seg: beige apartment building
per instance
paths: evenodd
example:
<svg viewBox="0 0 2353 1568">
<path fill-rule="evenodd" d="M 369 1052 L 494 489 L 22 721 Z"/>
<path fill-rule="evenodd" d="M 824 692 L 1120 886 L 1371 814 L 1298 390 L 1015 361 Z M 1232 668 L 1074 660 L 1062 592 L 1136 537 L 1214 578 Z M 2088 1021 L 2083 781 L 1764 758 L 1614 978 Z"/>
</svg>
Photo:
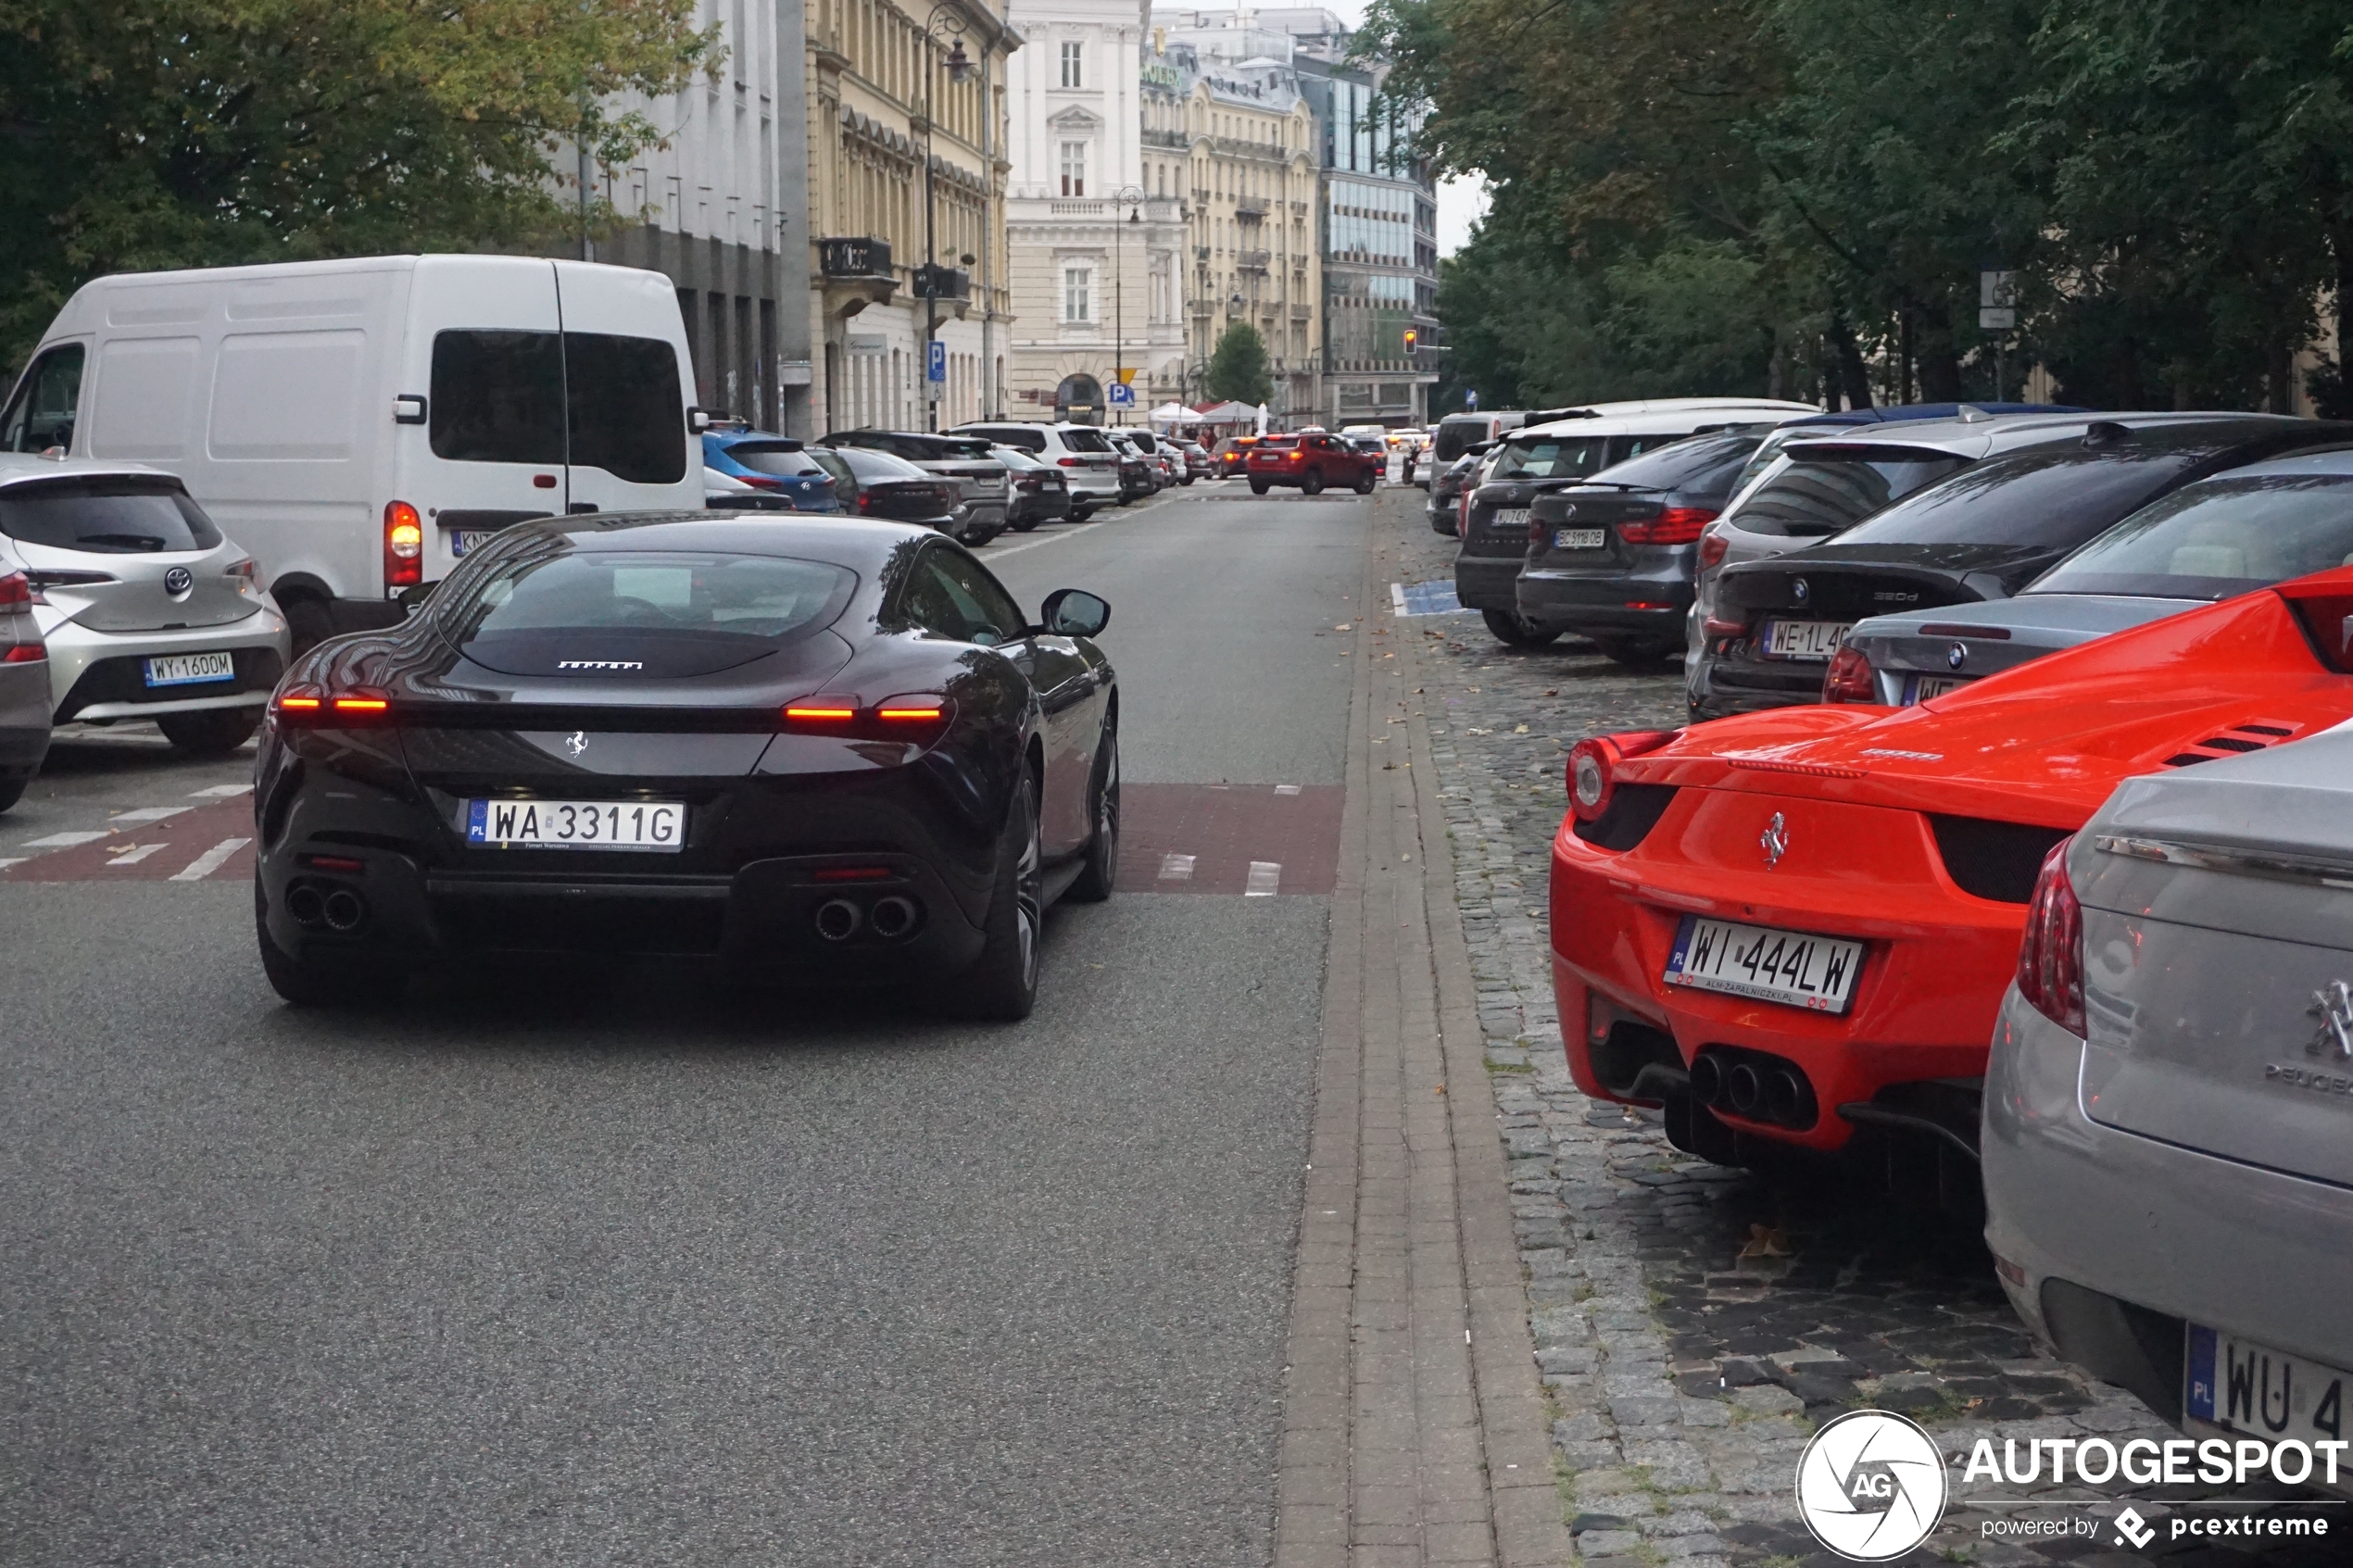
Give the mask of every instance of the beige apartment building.
<svg viewBox="0 0 2353 1568">
<path fill-rule="evenodd" d="M 941 428 L 1001 410 L 1012 297 L 1005 278 L 1006 84 L 1010 56 L 1022 45 L 1000 0 L 806 0 L 803 11 L 808 64 L 808 184 L 814 428 Z M 934 398 L 925 373 L 929 321 L 946 348 L 946 379 Z M 960 46 L 963 81 L 949 68 Z"/>
<path fill-rule="evenodd" d="M 1188 395 L 1198 401 L 1215 342 L 1234 321 L 1255 326 L 1266 344 L 1275 385 L 1270 411 L 1306 418 L 1320 403 L 1322 272 L 1317 220 L 1319 162 L 1313 113 L 1299 90 L 1286 35 L 1259 39 L 1239 29 L 1218 30 L 1218 36 L 1156 30 L 1144 104 L 1148 180 L 1185 191 L 1189 234 L 1185 287 L 1189 357 Z"/>
</svg>

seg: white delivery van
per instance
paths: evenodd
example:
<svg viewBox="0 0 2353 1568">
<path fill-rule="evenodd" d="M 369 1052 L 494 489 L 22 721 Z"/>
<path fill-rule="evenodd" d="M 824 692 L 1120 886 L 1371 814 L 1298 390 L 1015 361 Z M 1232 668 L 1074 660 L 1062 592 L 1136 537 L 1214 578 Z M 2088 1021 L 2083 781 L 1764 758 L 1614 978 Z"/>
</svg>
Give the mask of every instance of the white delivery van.
<svg viewBox="0 0 2353 1568">
<path fill-rule="evenodd" d="M 671 281 L 656 272 L 560 259 L 435 254 L 120 275 L 87 283 L 62 307 L 0 415 L 0 449 L 140 461 L 173 471 L 220 528 L 251 554 L 302 646 L 328 633 L 398 621 L 407 591 L 440 580 L 472 543 L 518 521 L 552 514 L 703 506 L 703 481 L 688 345 Z"/>
</svg>

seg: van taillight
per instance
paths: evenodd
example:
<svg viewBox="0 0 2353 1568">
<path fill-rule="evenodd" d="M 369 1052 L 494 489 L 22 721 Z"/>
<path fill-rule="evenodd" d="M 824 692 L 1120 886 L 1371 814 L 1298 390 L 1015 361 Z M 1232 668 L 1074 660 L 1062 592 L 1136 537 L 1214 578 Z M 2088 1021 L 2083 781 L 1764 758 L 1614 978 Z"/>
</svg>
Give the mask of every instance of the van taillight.
<svg viewBox="0 0 2353 1568">
<path fill-rule="evenodd" d="M 420 585 L 423 580 L 423 536 L 421 515 L 411 504 L 397 500 L 387 503 L 384 512 L 384 579 L 387 588 Z"/>
</svg>

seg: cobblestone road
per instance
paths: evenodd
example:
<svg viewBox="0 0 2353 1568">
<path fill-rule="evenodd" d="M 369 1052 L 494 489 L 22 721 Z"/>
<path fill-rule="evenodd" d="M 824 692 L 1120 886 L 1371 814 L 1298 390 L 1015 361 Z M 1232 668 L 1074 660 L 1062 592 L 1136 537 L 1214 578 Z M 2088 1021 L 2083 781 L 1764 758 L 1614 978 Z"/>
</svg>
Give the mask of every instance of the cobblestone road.
<svg viewBox="0 0 2353 1568">
<path fill-rule="evenodd" d="M 1394 620 L 1416 646 L 1503 1135 L 1542 1378 L 1553 1398 L 1565 1504 L 1587 1563 L 1787 1564 L 1832 1562 L 1797 1520 L 1793 1491 L 1798 1454 L 1818 1423 L 1858 1405 L 1908 1411 L 1960 1461 L 1978 1440 L 2176 1436 L 2131 1396 L 2039 1353 L 2007 1307 L 1974 1229 L 1822 1174 L 1766 1177 L 1691 1160 L 1668 1144 L 1655 1116 L 1586 1099 L 1568 1078 L 1550 988 L 1545 909 L 1548 846 L 1565 808 L 1562 771 L 1567 748 L 1585 734 L 1682 722 L 1680 675 L 1632 675 L 1579 643 L 1523 654 L 1494 643 L 1472 613 Z M 2195 1499 L 2254 1494 L 2050 1483 L 1962 1486 L 1954 1463 L 1955 1504 L 1939 1532 L 1903 1562 L 1984 1563 L 2317 1563 L 2353 1560 L 2336 1542 L 2301 1553 L 2171 1540 L 2171 1520 Z M 1385 490 L 1378 522 L 1395 582 L 1449 580 L 1454 541 L 1428 533 L 1415 491 Z M 2145 1553 L 2125 1549 L 2113 1521 L 2128 1500 L 2159 1531 Z M 2353 1530 L 2353 1509 L 2316 1504 L 2335 1537 Z M 2016 1531 L 2057 1519 L 2070 1534 L 2021 1540 Z"/>
</svg>

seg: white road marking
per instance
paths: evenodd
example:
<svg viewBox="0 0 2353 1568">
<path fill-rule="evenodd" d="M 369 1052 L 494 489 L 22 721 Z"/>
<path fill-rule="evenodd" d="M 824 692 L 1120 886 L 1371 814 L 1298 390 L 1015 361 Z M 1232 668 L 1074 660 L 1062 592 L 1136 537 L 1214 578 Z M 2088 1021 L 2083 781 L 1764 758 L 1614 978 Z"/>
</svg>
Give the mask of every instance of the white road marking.
<svg viewBox="0 0 2353 1568">
<path fill-rule="evenodd" d="M 1301 794 L 1301 786 L 1294 784 L 1277 784 L 1274 792 L 1278 796 L 1290 796 L 1294 797 Z"/>
<path fill-rule="evenodd" d="M 979 558 L 990 561 L 1074 537 L 1099 526 L 1109 518 L 1111 508 L 1099 508 L 1098 515 L 1086 523 L 1071 525 L 1057 533 L 1000 548 L 993 543 L 984 547 Z M 1130 518 L 1173 498 L 1168 491 L 1151 499 L 1133 504 L 1124 510 L 1124 515 Z"/>
<path fill-rule="evenodd" d="M 206 851 L 180 872 L 173 873 L 170 881 L 191 882 L 207 878 L 251 841 L 247 837 L 236 837 L 224 840 Z"/>
<path fill-rule="evenodd" d="M 134 846 L 107 863 L 110 867 L 135 864 L 157 853 L 168 846 L 161 843 Z"/>
<path fill-rule="evenodd" d="M 95 831 L 80 830 L 57 833 L 24 842 L 18 847 L 30 848 L 47 848 L 67 847 L 97 840 L 108 836 L 104 830 Z"/>
<path fill-rule="evenodd" d="M 1157 880 L 1187 881 L 1191 879 L 1195 862 L 1195 856 L 1170 853 L 1164 855 L 1158 873 Z"/>
<path fill-rule="evenodd" d="M 1402 616 L 1406 614 L 1408 607 L 1403 584 L 1399 583 L 1391 583 L 1390 587 L 1394 613 Z"/>
<path fill-rule="evenodd" d="M 16 864 L 24 863 L 26 857 L 15 857 L 13 858 L 0 858 L 0 870 L 4 870 Z"/>
<path fill-rule="evenodd" d="M 109 819 L 112 824 L 117 825 L 159 822 L 192 809 L 184 806 L 141 808 L 119 813 Z"/>
<path fill-rule="evenodd" d="M 251 784 L 217 785 L 191 792 L 191 797 L 210 798 L 222 798 L 250 793 L 253 787 Z"/>
<path fill-rule="evenodd" d="M 1244 897 L 1270 897 L 1277 895 L 1281 869 L 1280 863 L 1252 861 L 1250 866 Z"/>
</svg>

